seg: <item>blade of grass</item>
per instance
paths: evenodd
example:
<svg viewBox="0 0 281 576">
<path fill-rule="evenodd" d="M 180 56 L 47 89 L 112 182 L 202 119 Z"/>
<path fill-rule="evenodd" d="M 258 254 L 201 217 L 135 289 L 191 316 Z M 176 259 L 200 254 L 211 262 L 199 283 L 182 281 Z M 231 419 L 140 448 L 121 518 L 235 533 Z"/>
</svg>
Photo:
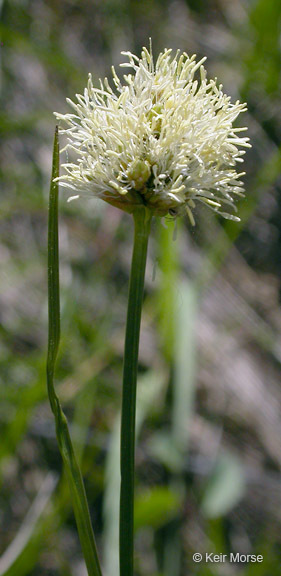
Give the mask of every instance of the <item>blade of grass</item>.
<svg viewBox="0 0 281 576">
<path fill-rule="evenodd" d="M 48 352 L 47 361 L 47 381 L 50 404 L 55 418 L 57 438 L 59 447 L 69 482 L 76 521 L 83 553 L 89 576 L 101 576 L 101 570 L 98 558 L 96 547 L 82 475 L 74 453 L 67 422 L 54 387 L 54 373 L 60 338 L 60 303 L 59 280 L 59 256 L 58 233 L 58 183 L 54 181 L 59 175 L 59 146 L 58 127 L 56 129 L 54 142 L 52 176 L 50 190 L 49 219 L 48 228 L 48 282 L 49 316 Z"/>
</svg>

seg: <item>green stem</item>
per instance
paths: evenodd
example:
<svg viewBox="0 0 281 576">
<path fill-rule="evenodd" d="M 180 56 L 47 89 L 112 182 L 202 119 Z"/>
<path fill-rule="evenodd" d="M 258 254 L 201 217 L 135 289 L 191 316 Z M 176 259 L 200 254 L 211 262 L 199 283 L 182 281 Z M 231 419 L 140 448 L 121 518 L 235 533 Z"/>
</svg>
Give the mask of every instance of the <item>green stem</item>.
<svg viewBox="0 0 281 576">
<path fill-rule="evenodd" d="M 59 147 L 58 130 L 56 129 L 53 154 L 53 164 L 50 194 L 48 231 L 48 288 L 49 310 L 49 323 L 47 369 L 47 381 L 49 398 L 52 411 L 55 417 L 57 440 L 69 482 L 75 516 L 82 548 L 89 576 L 102 576 L 94 537 L 82 475 L 74 452 L 67 421 L 54 387 L 54 374 L 60 338 L 60 305 L 58 223 L 58 183 L 54 181 L 59 175 Z"/>
<path fill-rule="evenodd" d="M 121 482 L 120 505 L 120 576 L 133 576 L 134 566 L 134 501 L 135 433 L 136 392 L 140 327 L 148 240 L 150 231 L 151 217 L 150 211 L 143 204 L 134 211 L 134 223 L 135 227 L 133 252 L 129 288 L 123 373 L 123 385 L 121 431 Z"/>
</svg>

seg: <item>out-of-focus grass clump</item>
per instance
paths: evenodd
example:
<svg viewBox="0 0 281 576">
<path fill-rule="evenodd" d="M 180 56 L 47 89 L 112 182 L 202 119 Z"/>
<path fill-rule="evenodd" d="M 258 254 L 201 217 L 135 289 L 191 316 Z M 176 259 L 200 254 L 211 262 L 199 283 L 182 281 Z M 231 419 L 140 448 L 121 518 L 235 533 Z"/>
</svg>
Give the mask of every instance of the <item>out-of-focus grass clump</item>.
<svg viewBox="0 0 281 576">
<path fill-rule="evenodd" d="M 217 76 L 233 99 L 247 100 L 249 112 L 242 122 L 248 125 L 252 146 L 245 159 L 247 198 L 240 207 L 241 224 L 227 223 L 204 211 L 197 210 L 195 230 L 190 231 L 187 221 L 179 221 L 176 241 L 173 222 L 154 223 L 149 256 L 141 340 L 138 403 L 137 489 L 136 501 L 137 575 L 170 576 L 220 574 L 218 564 L 192 564 L 193 552 L 263 554 L 264 563 L 243 566 L 243 574 L 277 574 L 280 563 L 280 472 L 281 454 L 280 404 L 281 320 L 280 297 L 280 171 L 281 165 L 280 142 L 280 45 L 281 3 L 275 0 L 237 0 L 121 2 L 33 1 L 5 0 L 0 3 L 1 110 L 0 115 L 1 180 L 0 297 L 1 340 L 0 345 L 0 474 L 0 576 L 83 575 L 81 554 L 56 442 L 54 424 L 47 401 L 45 374 L 47 315 L 46 223 L 54 121 L 51 112 L 66 110 L 65 97 L 81 92 L 90 70 L 95 80 L 109 74 L 111 63 L 118 63 L 121 49 L 138 53 L 151 35 L 155 55 L 166 46 L 208 56 L 208 74 Z M 117 575 L 119 412 L 125 315 L 132 236 L 130 217 L 93 199 L 66 204 L 67 194 L 60 192 L 60 228 L 62 311 L 62 342 L 56 380 L 82 466 L 106 576 Z M 232 564 L 230 574 L 240 574 L 240 566 Z"/>
</svg>

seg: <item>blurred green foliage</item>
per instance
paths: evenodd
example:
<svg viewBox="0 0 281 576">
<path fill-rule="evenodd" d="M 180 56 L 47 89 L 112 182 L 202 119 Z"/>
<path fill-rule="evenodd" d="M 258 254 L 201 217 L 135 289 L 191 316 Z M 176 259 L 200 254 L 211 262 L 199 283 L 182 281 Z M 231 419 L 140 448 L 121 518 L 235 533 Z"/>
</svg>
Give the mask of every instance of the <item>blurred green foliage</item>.
<svg viewBox="0 0 281 576">
<path fill-rule="evenodd" d="M 281 457 L 280 402 L 281 320 L 280 297 L 280 248 L 281 96 L 280 0 L 173 0 L 141 2 L 134 0 L 61 0 L 1 0 L 0 5 L 0 64 L 1 100 L 0 123 L 1 232 L 0 243 L 0 434 L 0 576 L 83 575 L 83 564 L 67 487 L 56 442 L 54 424 L 47 401 L 45 366 L 47 338 L 47 207 L 54 126 L 53 111 L 66 111 L 65 98 L 82 91 L 90 70 L 95 80 L 109 74 L 111 64 L 118 66 L 121 49 L 138 53 L 151 35 L 155 55 L 166 46 L 207 57 L 208 75 L 217 76 L 233 99 L 247 100 L 248 112 L 244 117 L 253 147 L 245 157 L 247 199 L 240 202 L 241 224 L 226 223 L 205 211 L 197 209 L 195 230 L 190 230 L 187 221 L 180 221 L 176 232 L 172 222 L 154 222 L 150 244 L 140 352 L 140 379 L 138 393 L 138 420 L 136 520 L 137 576 L 217 575 L 223 572 L 220 564 L 193 564 L 193 552 L 264 554 L 263 564 L 231 565 L 231 574 L 270 576 L 278 574 L 280 563 L 280 467 Z M 106 576 L 116 576 L 119 483 L 118 468 L 120 394 L 126 303 L 133 229 L 130 217 L 90 198 L 69 204 L 63 191 L 60 200 L 61 325 L 62 339 L 56 381 L 83 470 L 92 517 Z"/>
</svg>

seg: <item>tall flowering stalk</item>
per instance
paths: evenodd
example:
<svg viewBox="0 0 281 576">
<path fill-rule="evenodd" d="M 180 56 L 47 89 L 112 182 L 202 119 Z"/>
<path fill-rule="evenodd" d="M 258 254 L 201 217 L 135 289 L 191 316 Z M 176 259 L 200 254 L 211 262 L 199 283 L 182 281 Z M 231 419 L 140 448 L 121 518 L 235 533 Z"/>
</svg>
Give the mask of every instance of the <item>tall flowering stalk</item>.
<svg viewBox="0 0 281 576">
<path fill-rule="evenodd" d="M 222 216 L 237 221 L 235 198 L 245 195 L 241 178 L 245 173 L 236 171 L 236 164 L 243 161 L 244 148 L 250 146 L 249 139 L 238 134 L 247 128 L 234 128 L 233 123 L 239 114 L 246 110 L 246 105 L 239 102 L 232 103 L 215 80 L 208 80 L 203 65 L 205 58 L 196 63 L 196 57 L 178 51 L 174 57 L 171 50 L 165 50 L 154 63 L 151 49 L 143 48 L 141 59 L 127 51 L 123 53 L 129 61 L 120 65 L 131 68 L 132 73 L 124 76 L 123 84 L 112 67 L 113 88 L 106 79 L 95 89 L 90 76 L 83 95 L 76 95 L 76 101 L 67 100 L 74 112 L 66 114 L 55 113 L 61 125 L 60 132 L 69 138 L 66 147 L 74 157 L 74 161 L 63 164 L 64 175 L 54 178 L 54 183 L 70 189 L 74 192 L 70 199 L 86 194 L 95 196 L 133 215 L 135 231 L 129 290 L 124 359 L 121 434 L 120 553 L 120 576 L 133 576 L 134 472 L 136 391 L 139 339 L 147 249 L 152 216 L 168 216 L 175 218 L 186 212 L 190 222 L 194 226 L 194 211 L 197 202 L 203 203 Z"/>
</svg>

